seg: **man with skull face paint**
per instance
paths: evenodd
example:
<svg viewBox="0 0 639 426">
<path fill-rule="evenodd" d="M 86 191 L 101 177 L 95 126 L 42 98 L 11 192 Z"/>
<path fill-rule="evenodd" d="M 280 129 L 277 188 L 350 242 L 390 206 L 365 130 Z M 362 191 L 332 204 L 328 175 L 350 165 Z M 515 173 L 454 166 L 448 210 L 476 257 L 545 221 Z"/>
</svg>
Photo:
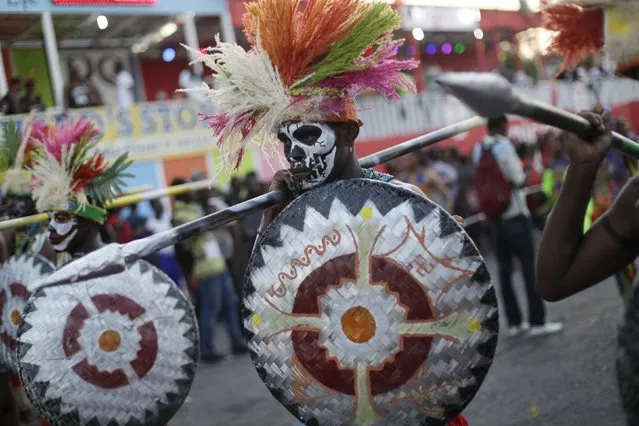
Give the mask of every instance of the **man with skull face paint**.
<svg viewBox="0 0 639 426">
<path fill-rule="evenodd" d="M 216 115 L 204 116 L 218 141 L 223 167 L 228 170 L 239 167 L 245 150 L 252 144 L 258 144 L 266 158 L 283 148 L 289 169 L 276 172 L 271 188 L 289 190 L 292 198 L 323 184 L 344 179 L 364 178 L 378 180 L 406 188 L 423 195 L 416 187 L 396 181 L 392 176 L 361 168 L 354 152 L 354 144 L 363 123 L 357 118 L 355 98 L 372 90 L 388 98 L 398 99 L 400 90 L 415 91 L 415 86 L 401 73 L 419 66 L 416 61 L 402 61 L 395 58 L 403 40 L 393 40 L 393 32 L 400 27 L 400 17 L 387 3 L 356 0 L 308 0 L 303 3 L 299 0 L 260 0 L 247 5 L 243 23 L 251 49 L 247 52 L 240 46 L 223 42 L 216 36 L 216 46 L 204 54 L 193 52 L 198 59 L 213 70 L 216 80 L 215 88 L 203 88 L 206 97 L 215 103 Z M 288 203 L 265 210 L 260 230 L 264 229 Z M 464 425 L 466 420 L 460 415 L 451 424 Z"/>
<path fill-rule="evenodd" d="M 401 182 L 388 175 L 361 168 L 354 152 L 354 144 L 359 132 L 360 121 L 356 120 L 350 120 L 343 122 L 289 122 L 281 124 L 278 138 L 283 145 L 286 158 L 291 169 L 276 172 L 269 190 L 282 190 L 289 191 L 292 199 L 304 192 L 320 185 L 344 179 L 363 178 L 383 181 L 408 189 L 425 197 L 424 193 L 414 185 Z M 282 210 L 290 201 L 266 210 L 259 230 L 263 230 Z M 459 222 L 463 223 L 462 217 L 454 216 Z"/>
</svg>

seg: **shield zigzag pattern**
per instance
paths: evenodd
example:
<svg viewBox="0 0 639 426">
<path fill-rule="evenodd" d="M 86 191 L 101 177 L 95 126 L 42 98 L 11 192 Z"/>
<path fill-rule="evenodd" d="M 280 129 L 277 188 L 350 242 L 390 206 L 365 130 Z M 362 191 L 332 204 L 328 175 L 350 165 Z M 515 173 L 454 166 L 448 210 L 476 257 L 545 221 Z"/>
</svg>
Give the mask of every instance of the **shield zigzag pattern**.
<svg viewBox="0 0 639 426">
<path fill-rule="evenodd" d="M 338 182 L 315 189 L 294 200 L 268 228 L 256 246 L 247 272 L 243 298 L 243 314 L 245 331 L 257 371 L 273 395 L 293 414 L 305 424 L 332 425 L 366 424 L 445 425 L 468 405 L 481 384 L 492 362 L 496 347 L 498 331 L 497 298 L 484 261 L 470 238 L 448 213 L 427 199 L 395 185 L 363 179 Z"/>
</svg>

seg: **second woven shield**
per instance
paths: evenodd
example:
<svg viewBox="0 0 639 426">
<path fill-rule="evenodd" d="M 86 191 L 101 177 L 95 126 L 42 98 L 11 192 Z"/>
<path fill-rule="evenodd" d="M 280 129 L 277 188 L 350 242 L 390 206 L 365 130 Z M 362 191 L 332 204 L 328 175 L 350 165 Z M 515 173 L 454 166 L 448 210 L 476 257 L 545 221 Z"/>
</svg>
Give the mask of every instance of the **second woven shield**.
<svg viewBox="0 0 639 426">
<path fill-rule="evenodd" d="M 136 261 L 121 272 L 81 282 L 72 282 L 41 287 L 31 298 L 24 311 L 18 334 L 18 349 L 19 375 L 30 401 L 41 415 L 55 425 L 163 425 L 174 416 L 188 394 L 194 377 L 198 354 L 199 340 L 195 316 L 192 307 L 180 289 L 161 271 L 144 261 Z"/>
<path fill-rule="evenodd" d="M 451 216 L 435 204 L 412 192 L 394 185 L 368 180 L 348 180 L 324 186 L 294 200 L 269 227 L 257 245 L 248 268 L 243 298 L 245 328 L 256 370 L 271 392 L 290 412 L 307 425 L 445 425 L 467 406 L 479 388 L 492 362 L 496 347 L 498 330 L 497 300 L 485 263 L 470 238 Z"/>
<path fill-rule="evenodd" d="M 9 257 L 0 270 L 0 363 L 9 367 L 16 374 L 18 370 L 16 355 L 17 342 L 16 341 L 22 313 L 35 288 L 34 284 L 54 271 L 53 265 L 42 256 L 30 254 Z"/>
</svg>

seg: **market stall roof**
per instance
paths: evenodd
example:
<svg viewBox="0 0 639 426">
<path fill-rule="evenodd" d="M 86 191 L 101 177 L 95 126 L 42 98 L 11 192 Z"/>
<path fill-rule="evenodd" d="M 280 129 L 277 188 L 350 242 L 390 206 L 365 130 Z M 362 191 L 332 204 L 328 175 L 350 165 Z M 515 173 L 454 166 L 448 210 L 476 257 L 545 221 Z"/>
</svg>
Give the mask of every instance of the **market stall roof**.
<svg viewBox="0 0 639 426">
<path fill-rule="evenodd" d="M 98 14 L 85 15 L 67 14 L 55 14 L 53 18 L 57 41 L 61 48 L 114 47 L 131 46 L 149 34 L 159 34 L 166 26 L 165 36 L 157 44 L 176 45 L 184 42 L 184 36 L 179 27 L 180 19 L 174 16 L 106 15 L 108 26 L 104 29 L 100 29 L 97 24 Z M 36 47 L 42 44 L 42 31 L 40 14 L 0 14 L 0 43 L 5 47 Z M 214 16 L 196 16 L 196 25 L 199 38 L 202 46 L 207 46 L 213 43 L 214 35 L 220 31 L 220 25 L 219 18 Z"/>
<path fill-rule="evenodd" d="M 538 27 L 541 26 L 541 18 L 539 13 L 534 13 L 530 11 L 524 12 L 489 10 L 482 10 L 481 15 L 481 28 L 488 31 L 497 30 L 501 30 L 522 31 L 528 28 Z"/>
</svg>

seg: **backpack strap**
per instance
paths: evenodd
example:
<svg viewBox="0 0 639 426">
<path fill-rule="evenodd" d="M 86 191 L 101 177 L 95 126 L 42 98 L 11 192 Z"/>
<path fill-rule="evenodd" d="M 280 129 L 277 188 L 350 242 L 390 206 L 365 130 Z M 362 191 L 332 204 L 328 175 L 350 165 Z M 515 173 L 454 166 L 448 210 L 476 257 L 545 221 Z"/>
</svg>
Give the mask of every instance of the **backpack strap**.
<svg viewBox="0 0 639 426">
<path fill-rule="evenodd" d="M 494 155 L 493 153 L 493 149 L 497 143 L 496 141 L 491 141 L 493 142 L 486 143 L 482 143 L 481 148 L 481 154 L 479 158 L 480 160 L 485 153 L 489 152 Z"/>
</svg>

